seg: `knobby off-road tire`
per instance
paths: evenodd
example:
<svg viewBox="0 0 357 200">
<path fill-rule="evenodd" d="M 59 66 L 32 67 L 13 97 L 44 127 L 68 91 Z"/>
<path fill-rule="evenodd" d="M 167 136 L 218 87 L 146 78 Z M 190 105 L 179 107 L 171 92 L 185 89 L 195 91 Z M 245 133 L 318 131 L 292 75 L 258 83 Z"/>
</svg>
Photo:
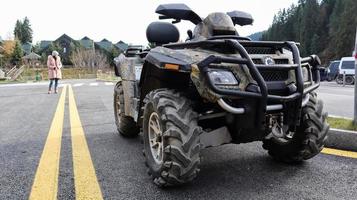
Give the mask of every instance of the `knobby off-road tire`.
<svg viewBox="0 0 357 200">
<path fill-rule="evenodd" d="M 180 93 L 167 89 L 158 89 L 149 93 L 144 100 L 145 104 L 143 108 L 143 132 L 144 148 L 143 153 L 145 157 L 145 163 L 148 168 L 148 173 L 152 178 L 154 183 L 160 187 L 179 185 L 193 180 L 197 175 L 199 171 L 200 157 L 200 144 L 199 137 L 202 130 L 197 124 L 197 119 L 198 115 L 191 109 L 191 102 Z M 156 116 L 160 129 L 157 141 L 162 143 L 161 156 L 157 156 L 155 160 L 151 147 L 153 143 L 150 139 L 153 130 L 150 124 Z"/>
<path fill-rule="evenodd" d="M 114 101 L 113 99 L 114 107 L 114 111 L 115 121 L 117 128 L 118 131 L 122 136 L 127 137 L 134 137 L 138 135 L 140 131 L 140 130 L 133 118 L 129 116 L 125 116 L 124 109 L 124 104 L 125 104 L 124 100 L 124 96 L 122 84 L 121 82 L 118 82 L 115 87 L 114 90 Z"/>
<path fill-rule="evenodd" d="M 316 93 L 311 93 L 309 97 L 309 101 L 305 107 L 303 107 L 301 115 L 301 123 L 299 127 L 297 127 L 296 132 L 293 137 L 291 142 L 287 144 L 283 145 L 275 143 L 273 140 L 269 140 L 263 141 L 263 148 L 267 150 L 269 154 L 276 160 L 288 163 L 298 163 L 304 160 L 310 159 L 319 153 L 322 149 L 325 141 L 327 137 L 329 126 L 326 121 L 327 113 L 323 111 L 323 102 L 317 99 Z"/>
</svg>

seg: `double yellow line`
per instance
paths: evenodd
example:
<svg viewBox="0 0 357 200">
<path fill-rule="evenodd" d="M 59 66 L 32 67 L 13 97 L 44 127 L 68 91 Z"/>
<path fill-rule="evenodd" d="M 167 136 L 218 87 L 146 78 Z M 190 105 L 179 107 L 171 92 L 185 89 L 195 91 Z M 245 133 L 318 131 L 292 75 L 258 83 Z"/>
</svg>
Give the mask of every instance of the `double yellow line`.
<svg viewBox="0 0 357 200">
<path fill-rule="evenodd" d="M 32 187 L 29 199 L 32 200 L 46 200 L 57 199 L 60 156 L 64 116 L 65 100 L 67 89 L 67 85 L 65 85 L 62 91 L 57 107 L 48 135 L 41 157 Z M 74 179 L 75 187 L 75 195 L 77 200 L 84 199 L 103 199 L 100 187 L 96 176 L 95 171 L 86 140 L 78 112 L 72 88 L 69 84 L 68 88 L 69 94 L 69 108 L 71 131 L 73 162 Z"/>
</svg>

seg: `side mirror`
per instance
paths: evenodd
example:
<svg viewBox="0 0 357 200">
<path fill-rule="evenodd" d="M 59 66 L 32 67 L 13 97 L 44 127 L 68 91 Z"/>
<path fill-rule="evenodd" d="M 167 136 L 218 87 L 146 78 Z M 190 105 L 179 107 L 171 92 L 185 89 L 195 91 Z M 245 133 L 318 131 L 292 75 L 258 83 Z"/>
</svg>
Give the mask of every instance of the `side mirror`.
<svg viewBox="0 0 357 200">
<path fill-rule="evenodd" d="M 189 40 L 192 40 L 193 36 L 193 34 L 192 30 L 188 30 L 187 32 Z"/>
<path fill-rule="evenodd" d="M 253 16 L 252 18 L 251 14 L 241 11 L 232 11 L 227 13 L 231 18 L 235 26 L 236 24 L 242 26 L 249 25 L 253 24 Z"/>
<path fill-rule="evenodd" d="M 175 21 L 173 21 L 177 23 L 181 20 L 186 20 L 190 21 L 196 25 L 202 21 L 201 17 L 199 16 L 186 5 L 184 4 L 162 4 L 158 6 L 155 12 L 159 14 L 161 14 L 161 16 L 159 16 L 159 19 L 175 19 Z"/>
</svg>

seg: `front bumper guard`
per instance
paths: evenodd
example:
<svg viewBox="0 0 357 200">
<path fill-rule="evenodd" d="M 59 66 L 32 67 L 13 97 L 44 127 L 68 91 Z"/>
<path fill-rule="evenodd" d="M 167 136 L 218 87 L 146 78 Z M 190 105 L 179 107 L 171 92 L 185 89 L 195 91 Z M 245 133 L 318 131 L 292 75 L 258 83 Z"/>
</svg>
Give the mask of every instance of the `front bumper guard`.
<svg viewBox="0 0 357 200">
<path fill-rule="evenodd" d="M 300 54 L 296 43 L 292 42 L 273 42 L 271 43 L 267 42 L 261 43 L 257 42 L 239 42 L 235 40 L 225 40 L 221 41 L 204 41 L 205 44 L 211 42 L 214 44 L 224 43 L 237 50 L 240 55 L 240 58 L 225 57 L 212 55 L 197 64 L 198 67 L 203 74 L 210 89 L 222 97 L 217 102 L 222 108 L 228 112 L 235 114 L 242 114 L 247 111 L 243 108 L 235 108 L 226 103 L 222 98 L 227 97 L 242 97 L 257 98 L 259 99 L 257 119 L 258 126 L 264 122 L 266 112 L 271 111 L 282 110 L 285 102 L 295 101 L 297 106 L 293 112 L 296 113 L 295 118 L 296 123 L 299 123 L 301 109 L 309 101 L 308 93 L 318 88 L 320 84 L 320 77 L 318 69 L 318 65 L 320 65 L 320 59 L 316 56 L 312 56 L 305 58 L 300 58 Z M 273 46 L 278 45 L 290 49 L 293 55 L 293 64 L 289 65 L 280 65 L 266 66 L 271 69 L 280 70 L 295 70 L 295 78 L 296 92 L 288 96 L 272 95 L 268 94 L 267 84 L 260 73 L 258 69 L 265 66 L 256 66 L 245 49 L 243 45 L 248 46 L 259 46 L 259 44 L 263 44 L 266 46 Z M 247 66 L 249 71 L 253 78 L 257 83 L 261 93 L 249 92 L 251 91 L 231 90 L 217 87 L 213 82 L 208 74 L 210 64 L 218 64 L 221 63 L 227 63 L 242 64 Z M 304 89 L 304 84 L 302 72 L 302 65 L 305 65 L 309 63 L 312 67 L 312 76 L 313 78 L 312 85 Z M 277 104 L 267 105 L 267 101 L 277 102 Z"/>
<path fill-rule="evenodd" d="M 221 108 L 230 113 L 235 114 L 243 114 L 246 112 L 245 108 L 239 108 L 233 107 L 228 104 L 221 98 L 216 102 L 221 106 Z M 266 110 L 267 112 L 274 111 L 278 111 L 283 109 L 283 104 L 274 104 L 272 105 L 268 105 L 266 106 Z M 305 95 L 302 102 L 302 107 L 303 107 L 308 103 L 309 99 L 309 95 Z"/>
</svg>

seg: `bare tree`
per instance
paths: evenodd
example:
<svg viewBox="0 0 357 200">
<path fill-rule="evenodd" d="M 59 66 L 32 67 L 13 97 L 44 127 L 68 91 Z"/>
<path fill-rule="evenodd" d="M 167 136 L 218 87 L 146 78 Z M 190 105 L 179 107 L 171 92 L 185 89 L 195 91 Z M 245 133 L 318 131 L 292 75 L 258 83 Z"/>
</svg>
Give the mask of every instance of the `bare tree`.
<svg viewBox="0 0 357 200">
<path fill-rule="evenodd" d="M 107 68 L 109 67 L 106 56 L 100 52 L 98 51 L 92 50 L 78 49 L 74 51 L 71 56 L 71 60 L 75 67 L 84 68 L 90 68 L 91 70 Z"/>
</svg>

